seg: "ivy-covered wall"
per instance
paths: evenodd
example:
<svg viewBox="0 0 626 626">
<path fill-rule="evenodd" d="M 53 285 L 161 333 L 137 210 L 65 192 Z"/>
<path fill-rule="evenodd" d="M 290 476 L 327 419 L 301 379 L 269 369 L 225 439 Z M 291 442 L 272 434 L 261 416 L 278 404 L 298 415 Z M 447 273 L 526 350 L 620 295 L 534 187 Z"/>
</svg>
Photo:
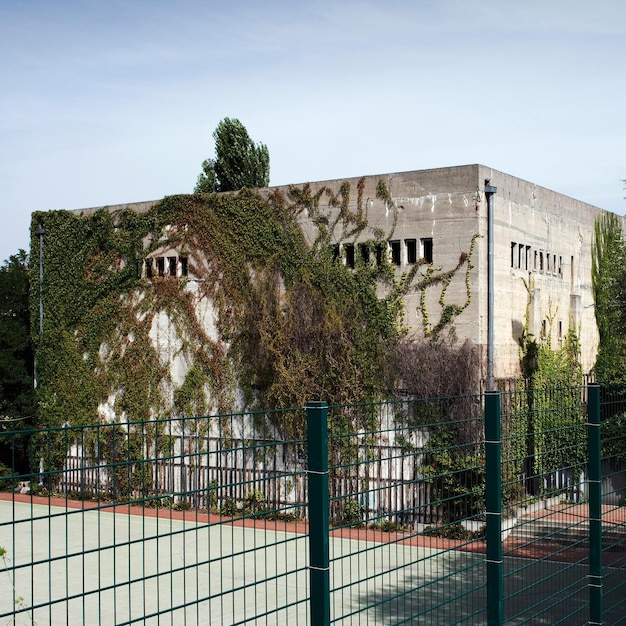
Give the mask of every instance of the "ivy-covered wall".
<svg viewBox="0 0 626 626">
<path fill-rule="evenodd" d="M 393 356 L 398 342 L 405 333 L 405 297 L 410 293 L 419 295 L 424 333 L 436 335 L 450 327 L 470 302 L 475 234 L 467 234 L 466 248 L 452 267 L 444 268 L 422 259 L 400 276 L 387 255 L 387 243 L 393 238 L 399 211 L 383 181 L 376 189 L 377 200 L 388 203 L 391 221 L 385 230 L 369 221 L 362 183 L 341 185 L 337 193 L 325 188 L 314 192 L 307 185 L 265 195 L 247 189 L 235 194 L 200 194 L 167 197 L 144 211 L 102 209 L 86 215 L 65 211 L 39 212 L 32 216 L 31 272 L 33 333 L 37 356 L 38 419 L 42 425 L 79 424 L 103 420 L 144 420 L 172 414 L 194 415 L 248 408 L 302 406 L 306 401 L 322 398 L 333 404 L 392 396 L 395 383 Z M 188 276 L 146 276 L 144 259 L 169 251 L 187 260 Z M 352 269 L 335 256 L 336 242 L 357 241 L 371 250 L 371 261 L 357 256 Z M 466 299 L 457 303 L 446 302 L 446 287 L 457 274 L 467 287 Z M 43 282 L 39 290 L 39 227 L 43 227 Z M 425 297 L 432 290 L 440 312 L 428 315 Z M 301 226 L 303 210 L 316 236 L 306 236 Z M 39 303 L 43 304 L 43 333 L 39 332 Z"/>
</svg>

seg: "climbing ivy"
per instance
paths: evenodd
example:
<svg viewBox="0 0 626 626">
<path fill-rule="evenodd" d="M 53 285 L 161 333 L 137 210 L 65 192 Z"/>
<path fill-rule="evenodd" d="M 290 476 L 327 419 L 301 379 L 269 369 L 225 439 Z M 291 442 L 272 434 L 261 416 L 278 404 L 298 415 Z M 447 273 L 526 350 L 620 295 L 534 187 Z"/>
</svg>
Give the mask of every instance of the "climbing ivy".
<svg viewBox="0 0 626 626">
<path fill-rule="evenodd" d="M 626 245 L 620 219 L 613 213 L 604 213 L 595 220 L 591 254 L 592 260 L 592 287 L 595 309 L 595 315 L 599 336 L 598 354 L 594 368 L 598 380 L 603 383 L 614 384 L 624 384 L 626 377 L 626 334 L 624 330 L 626 318 L 626 280 L 624 270 L 626 262 Z"/>
<path fill-rule="evenodd" d="M 524 282 L 528 292 L 528 301 L 523 331 L 520 340 L 520 358 L 522 378 L 519 382 L 526 405 L 520 414 L 524 421 L 511 425 L 512 432 L 508 434 L 519 449 L 510 452 L 512 458 L 520 459 L 517 473 L 528 476 L 526 488 L 533 495 L 550 487 L 554 473 L 558 470 L 569 470 L 575 478 L 582 470 L 585 457 L 583 444 L 585 440 L 584 416 L 580 398 L 580 387 L 582 383 L 582 368 L 580 362 L 580 346 L 577 332 L 570 329 L 560 346 L 555 348 L 552 343 L 552 323 L 557 314 L 550 301 L 547 314 L 548 328 L 544 341 L 538 341 L 529 331 L 528 326 L 531 286 Z M 541 485 L 538 477 L 542 477 Z"/>
<path fill-rule="evenodd" d="M 467 340 L 459 345 L 451 335 L 436 338 L 432 336 L 413 342 L 402 340 L 399 347 L 399 370 L 409 396 L 413 397 L 407 426 L 422 430 L 425 424 L 428 429 L 428 437 L 423 449 L 421 474 L 430 482 L 432 499 L 441 502 L 442 521 L 447 524 L 481 513 L 483 507 L 484 479 L 483 420 L 481 416 L 481 398 L 477 392 L 480 382 L 480 358 L 478 348 Z"/>
<path fill-rule="evenodd" d="M 32 331 L 37 351 L 39 422 L 43 425 L 84 424 L 111 417 L 102 407 L 111 406 L 117 419 L 142 423 L 173 413 L 186 416 L 244 408 L 300 407 L 308 400 L 322 398 L 333 404 L 377 399 L 391 395 L 395 379 L 390 357 L 405 331 L 400 324 L 404 311 L 403 297 L 411 290 L 441 286 L 442 318 L 431 328 L 424 303 L 420 307 L 428 332 L 436 335 L 469 305 L 471 261 L 476 235 L 454 269 L 446 270 L 421 262 L 398 280 L 386 254 L 387 241 L 392 237 L 397 213 L 388 189 L 381 181 L 376 194 L 395 213 L 392 227 L 388 233 L 369 227 L 363 178 L 356 186 L 356 203 L 349 183 L 342 184 L 337 192 L 324 187 L 314 192 L 309 185 L 270 192 L 266 197 L 250 189 L 231 194 L 202 194 L 169 196 L 144 212 L 98 210 L 90 214 L 61 211 L 33 214 L 31 255 L 32 319 L 37 321 L 40 296 L 44 307 L 43 333 L 33 321 Z M 189 274 L 195 279 L 142 276 L 144 256 L 159 249 L 171 249 L 188 258 Z M 334 256 L 333 244 L 357 241 L 381 261 L 369 263 L 359 257 L 353 270 Z M 449 305 L 444 298 L 451 279 L 465 266 L 467 297 L 465 304 Z M 178 341 L 176 354 L 164 357 L 156 346 L 154 330 L 165 324 L 174 329 Z M 39 225 L 45 229 L 43 252 L 44 279 L 41 293 L 38 279 Z M 169 364 L 172 357 L 187 364 L 185 379 L 175 381 Z M 316 227 L 316 238 L 308 242 L 298 222 L 306 216 Z M 200 312 L 199 300 L 211 303 Z M 293 423 L 294 435 L 303 426 Z"/>
<path fill-rule="evenodd" d="M 476 242 L 480 235 L 474 234 L 471 240 L 469 253 L 462 252 L 455 268 L 444 272 L 442 268 L 436 269 L 429 264 L 425 273 L 415 286 L 420 293 L 420 304 L 419 309 L 422 316 L 422 322 L 424 334 L 437 340 L 441 331 L 450 326 L 450 322 L 464 311 L 471 304 L 471 270 L 475 267 L 472 261 Z M 446 297 L 448 288 L 455 275 L 465 265 L 465 277 L 466 299 L 462 304 L 448 303 Z M 428 288 L 438 284 L 442 285 L 438 303 L 441 307 L 441 313 L 438 322 L 432 327 L 426 304 L 426 296 Z"/>
</svg>

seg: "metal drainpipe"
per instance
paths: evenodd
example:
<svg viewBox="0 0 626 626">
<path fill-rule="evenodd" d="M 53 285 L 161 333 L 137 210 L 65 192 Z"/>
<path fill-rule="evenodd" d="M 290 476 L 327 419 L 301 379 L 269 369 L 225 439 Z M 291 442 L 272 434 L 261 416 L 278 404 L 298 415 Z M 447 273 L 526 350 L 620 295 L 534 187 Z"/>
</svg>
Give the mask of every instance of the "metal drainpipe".
<svg viewBox="0 0 626 626">
<path fill-rule="evenodd" d="M 487 345 L 488 391 L 494 391 L 494 288 L 494 199 L 493 197 L 497 191 L 497 187 L 491 186 L 490 179 L 484 179 L 485 186 L 484 190 L 487 201 L 488 223 L 488 338 Z"/>
</svg>

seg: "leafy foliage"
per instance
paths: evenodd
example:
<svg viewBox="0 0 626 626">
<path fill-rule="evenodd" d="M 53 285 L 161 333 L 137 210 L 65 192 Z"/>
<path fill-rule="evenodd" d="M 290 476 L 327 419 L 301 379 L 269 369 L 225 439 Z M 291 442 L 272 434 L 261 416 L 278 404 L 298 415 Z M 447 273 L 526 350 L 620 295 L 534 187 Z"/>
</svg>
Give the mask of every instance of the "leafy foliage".
<svg viewBox="0 0 626 626">
<path fill-rule="evenodd" d="M 452 336 L 433 335 L 420 341 L 401 340 L 396 353 L 396 368 L 409 395 L 414 397 L 411 424 L 428 427 L 428 439 L 424 449 L 423 475 L 430 481 L 433 499 L 442 503 L 441 512 L 446 523 L 476 515 L 482 510 L 484 480 L 483 424 L 479 392 L 480 366 L 478 349 L 468 341 L 458 345 Z"/>
<path fill-rule="evenodd" d="M 578 335 L 573 329 L 568 332 L 561 346 L 554 348 L 552 344 L 552 329 L 550 328 L 545 340 L 540 342 L 527 332 L 528 313 L 520 342 L 520 357 L 522 376 L 519 387 L 524 390 L 518 398 L 521 403 L 518 415 L 524 419 L 510 425 L 508 458 L 517 459 L 516 468 L 510 466 L 508 470 L 517 475 L 526 477 L 526 489 L 532 496 L 551 489 L 557 470 L 565 470 L 575 476 L 581 471 L 585 458 L 584 444 L 585 440 L 584 417 L 580 401 L 580 387 L 582 383 L 582 370 L 579 357 L 580 349 Z M 549 321 L 555 317 L 550 309 L 548 316 Z"/>
<path fill-rule="evenodd" d="M 626 433 L 626 413 L 618 413 L 603 420 L 601 424 L 602 458 L 611 462 L 617 467 L 623 467 L 626 462 L 626 448 L 624 444 L 624 433 Z"/>
<path fill-rule="evenodd" d="M 552 478 L 551 474 L 557 470 L 568 469 L 576 474 L 581 471 L 585 458 L 585 439 L 584 416 L 580 401 L 579 387 L 582 381 L 582 373 L 578 358 L 579 352 L 578 339 L 575 333 L 569 332 L 563 346 L 553 350 L 549 341 L 541 345 L 538 354 L 538 367 L 533 376 L 534 401 L 533 412 L 529 414 L 533 421 L 534 444 L 534 473 L 544 477 L 544 483 L 550 484 Z"/>
<path fill-rule="evenodd" d="M 339 517 L 332 522 L 336 525 L 340 526 L 357 527 L 362 525 L 366 509 L 365 505 L 358 501 L 358 499 L 350 498 L 341 501 L 341 512 Z"/>
<path fill-rule="evenodd" d="M 8 416 L 14 418 L 25 418 L 32 416 L 33 406 L 33 354 L 30 338 L 28 262 L 26 253 L 22 250 L 18 254 L 10 257 L 0 268 L 0 416 Z"/>
<path fill-rule="evenodd" d="M 596 320 L 599 333 L 599 345 L 595 368 L 596 376 L 599 382 L 610 384 L 626 382 L 626 287 L 626 247 L 620 222 L 617 216 L 611 213 L 605 213 L 595 221 L 594 238 L 592 244 L 592 284 L 595 306 Z"/>
<path fill-rule="evenodd" d="M 139 424 L 155 421 L 173 411 L 182 417 L 234 410 L 302 406 L 308 400 L 323 399 L 332 404 L 362 402 L 392 396 L 396 377 L 395 350 L 402 335 L 403 297 L 410 289 L 443 286 L 455 272 L 469 269 L 472 255 L 464 254 L 453 270 L 430 268 L 426 283 L 422 264 L 398 279 L 386 254 L 380 254 L 378 263 L 359 260 L 353 269 L 332 254 L 333 243 L 360 237 L 375 258 L 393 234 L 369 228 L 362 181 L 358 182 L 354 204 L 350 184 L 343 184 L 338 193 L 325 189 L 312 194 L 310 187 L 291 188 L 287 195 L 243 190 L 234 194 L 198 194 L 167 197 L 146 212 L 100 210 L 88 215 L 58 211 L 33 215 L 33 227 L 41 222 L 46 230 L 44 246 L 44 323 L 41 337 L 34 325 L 40 378 L 38 420 L 44 426 L 93 423 L 103 418 L 102 407 L 109 407 L 120 421 Z M 164 254 L 163 249 L 188 258 L 189 277 L 144 277 L 141 270 L 146 255 Z M 169 362 L 157 349 L 160 331 L 177 337 L 176 358 L 183 362 L 184 381 L 173 380 Z M 306 241 L 298 219 L 304 209 L 319 228 L 314 242 Z M 282 435 L 299 437 L 304 427 L 296 418 L 280 428 L 291 430 Z M 31 308 L 37 310 L 40 292 L 34 281 Z M 38 241 L 33 229 L 33 251 L 38 250 Z M 379 197 L 386 197 L 384 185 L 380 186 Z M 39 267 L 31 267 L 33 279 Z M 450 328 L 454 315 L 444 325 Z"/>
<path fill-rule="evenodd" d="M 202 172 L 199 176 L 194 191 L 195 193 L 208 192 L 233 191 L 245 188 L 255 188 L 266 187 L 269 183 L 269 152 L 265 144 L 256 144 L 251 140 L 245 127 L 238 119 L 224 118 L 217 126 L 213 134 L 215 142 L 216 158 L 205 160 L 202 164 Z"/>
<path fill-rule="evenodd" d="M 20 430 L 32 426 L 34 413 L 33 367 L 34 357 L 30 336 L 28 261 L 26 253 L 22 250 L 10 257 L 0 268 L 0 430 Z M 15 447 L 13 451 L 0 444 L 0 463 L 10 467 L 17 465 L 19 469 L 25 469 L 26 457 L 26 438 L 22 435 L 15 435 L 10 445 Z M 13 456 L 17 451 L 17 459 Z"/>
<path fill-rule="evenodd" d="M 476 242 L 480 235 L 474 233 L 472 237 L 469 252 L 461 253 L 456 267 L 447 271 L 437 270 L 432 264 L 428 266 L 416 285 L 416 289 L 420 291 L 420 310 L 424 334 L 431 337 L 436 343 L 439 339 L 440 334 L 447 329 L 453 328 L 450 324 L 454 318 L 460 315 L 471 303 L 471 271 L 474 267 L 472 260 Z M 466 298 L 463 304 L 450 303 L 446 301 L 447 290 L 455 275 L 465 265 L 465 276 Z M 439 304 L 441 308 L 441 314 L 437 323 L 431 326 L 426 303 L 426 294 L 428 289 L 434 285 L 441 285 L 441 290 L 439 298 Z"/>
<path fill-rule="evenodd" d="M 619 218 L 611 213 L 605 213 L 597 219 L 594 226 L 594 239 L 592 243 L 592 285 L 599 338 L 598 352 L 594 369 L 597 381 L 603 385 L 603 393 L 607 399 L 604 409 L 605 413 L 602 425 L 602 448 L 603 458 L 612 459 L 618 463 L 623 463 L 626 457 L 623 448 L 622 438 L 626 421 L 625 414 L 613 406 L 612 398 L 622 396 L 626 380 L 626 271 L 626 243 Z"/>
</svg>

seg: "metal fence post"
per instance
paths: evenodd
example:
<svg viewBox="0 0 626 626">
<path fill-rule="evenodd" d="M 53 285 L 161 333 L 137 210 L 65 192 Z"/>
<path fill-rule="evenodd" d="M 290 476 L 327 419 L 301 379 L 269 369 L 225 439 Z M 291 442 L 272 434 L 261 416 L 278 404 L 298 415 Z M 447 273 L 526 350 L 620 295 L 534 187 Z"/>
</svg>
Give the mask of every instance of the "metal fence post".
<svg viewBox="0 0 626 626">
<path fill-rule="evenodd" d="M 308 501 L 309 523 L 309 549 L 310 561 L 309 572 L 310 594 L 310 614 L 311 624 L 322 626 L 330 624 L 329 530 L 328 444 L 327 418 L 328 410 L 326 402 L 309 402 L 306 406 L 308 445 Z"/>
<path fill-rule="evenodd" d="M 502 523 L 501 431 L 500 414 L 500 391 L 487 391 L 485 395 L 485 463 L 486 473 L 485 492 L 486 514 L 486 544 L 487 594 L 487 622 L 489 626 L 500 626 L 504 623 L 503 612 L 503 554 L 501 529 Z"/>
<path fill-rule="evenodd" d="M 589 625 L 601 625 L 603 621 L 602 548 L 602 486 L 601 463 L 600 410 L 600 386 L 596 383 L 588 386 L 587 430 L 588 442 L 589 532 L 590 536 L 589 553 L 589 570 L 588 581 L 590 606 Z"/>
</svg>

